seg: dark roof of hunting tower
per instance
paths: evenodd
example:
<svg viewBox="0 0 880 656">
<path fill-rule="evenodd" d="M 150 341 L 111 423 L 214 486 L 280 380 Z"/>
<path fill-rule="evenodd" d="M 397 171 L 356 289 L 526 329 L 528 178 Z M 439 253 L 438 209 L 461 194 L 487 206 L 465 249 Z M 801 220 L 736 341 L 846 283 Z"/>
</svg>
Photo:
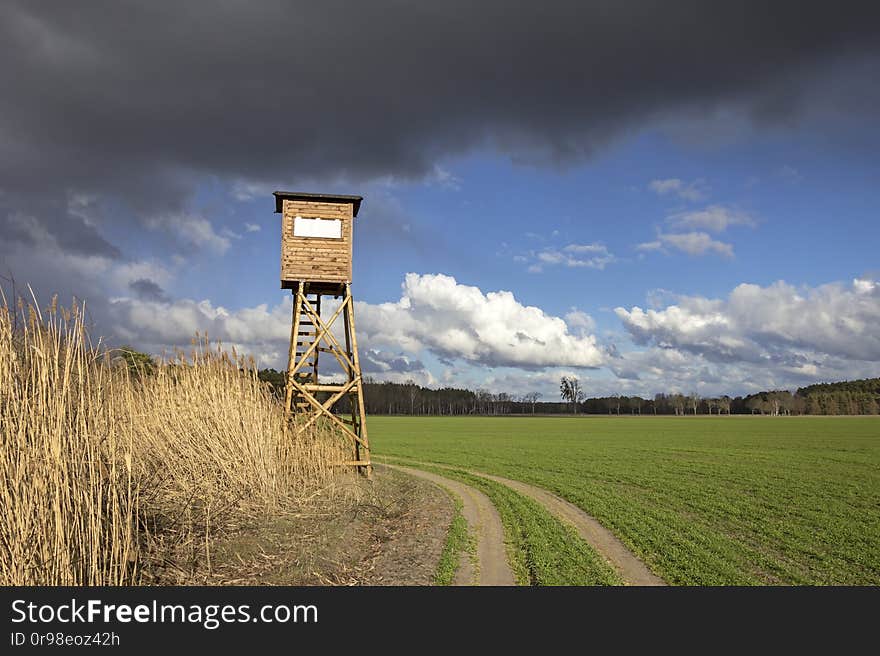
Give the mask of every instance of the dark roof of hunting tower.
<svg viewBox="0 0 880 656">
<path fill-rule="evenodd" d="M 363 199 L 361 196 L 324 194 L 282 191 L 276 191 L 272 193 L 275 197 L 276 205 L 275 213 L 281 213 L 284 199 L 297 201 L 295 200 L 334 203 L 351 203 L 353 206 L 353 216 L 357 216 L 360 205 Z"/>
</svg>

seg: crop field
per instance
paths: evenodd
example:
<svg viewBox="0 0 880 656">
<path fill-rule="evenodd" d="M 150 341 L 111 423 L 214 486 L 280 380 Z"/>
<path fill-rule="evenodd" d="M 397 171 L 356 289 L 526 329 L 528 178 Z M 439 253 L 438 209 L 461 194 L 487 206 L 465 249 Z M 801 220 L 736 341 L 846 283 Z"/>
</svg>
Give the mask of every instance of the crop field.
<svg viewBox="0 0 880 656">
<path fill-rule="evenodd" d="M 552 491 L 598 519 L 669 583 L 682 585 L 841 584 L 880 584 L 880 419 L 869 417 L 732 417 L 428 418 L 370 417 L 372 443 L 376 456 L 439 463 L 525 481 Z"/>
</svg>

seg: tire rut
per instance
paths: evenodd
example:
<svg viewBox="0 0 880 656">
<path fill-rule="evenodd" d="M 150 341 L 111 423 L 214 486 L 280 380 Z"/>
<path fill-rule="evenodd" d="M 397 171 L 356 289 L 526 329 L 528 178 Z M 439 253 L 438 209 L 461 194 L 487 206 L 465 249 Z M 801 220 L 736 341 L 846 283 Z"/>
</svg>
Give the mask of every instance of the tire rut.
<svg viewBox="0 0 880 656">
<path fill-rule="evenodd" d="M 577 506 L 542 488 L 520 481 L 466 469 L 471 474 L 492 480 L 507 486 L 539 503 L 558 519 L 574 527 L 578 534 L 614 567 L 626 585 L 635 586 L 667 586 L 666 582 L 655 574 L 610 531 L 597 520 Z M 444 469 L 454 469 L 454 467 L 433 463 L 424 463 Z"/>
<path fill-rule="evenodd" d="M 454 585 L 507 586 L 516 585 L 514 574 L 508 562 L 504 539 L 504 530 L 498 511 L 484 493 L 458 481 L 429 472 L 405 466 L 387 464 L 383 465 L 411 475 L 425 479 L 451 491 L 462 499 L 462 513 L 466 520 L 472 534 L 476 536 L 476 568 L 471 561 L 470 554 L 462 553 L 461 562 L 454 581 Z"/>
<path fill-rule="evenodd" d="M 544 489 L 519 481 L 477 472 L 472 473 L 503 484 L 531 498 L 539 503 L 560 520 L 574 527 L 580 536 L 612 565 L 627 585 L 636 586 L 666 586 L 666 582 L 655 574 L 612 533 L 580 508 Z"/>
</svg>

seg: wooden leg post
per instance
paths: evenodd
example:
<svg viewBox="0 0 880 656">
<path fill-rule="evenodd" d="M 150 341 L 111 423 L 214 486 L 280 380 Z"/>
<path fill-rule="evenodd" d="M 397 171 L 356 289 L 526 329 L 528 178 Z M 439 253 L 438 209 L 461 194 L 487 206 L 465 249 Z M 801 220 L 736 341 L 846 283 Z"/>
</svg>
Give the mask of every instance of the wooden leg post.
<svg viewBox="0 0 880 656">
<path fill-rule="evenodd" d="M 352 364 L 344 368 L 347 372 L 349 381 L 353 381 L 356 374 L 352 360 L 351 335 L 351 324 L 349 320 L 349 312 L 346 310 L 343 316 L 344 324 L 345 350 L 349 360 Z M 356 391 L 349 390 L 348 397 L 350 408 L 351 425 L 356 433 L 360 433 L 359 426 L 359 421 Z M 355 461 L 360 461 L 360 444 L 355 441 Z M 349 301 L 347 295 L 342 302 L 347 304 Z"/>
<path fill-rule="evenodd" d="M 353 301 L 351 297 L 350 284 L 346 282 L 345 291 L 347 325 L 346 334 L 350 334 L 351 358 L 354 375 L 357 381 L 356 388 L 358 411 L 358 419 L 356 428 L 360 438 L 360 444 L 363 448 L 356 461 L 364 463 L 358 468 L 368 478 L 372 478 L 372 469 L 369 446 L 363 389 L 363 384 L 357 346 L 354 317 Z"/>
</svg>

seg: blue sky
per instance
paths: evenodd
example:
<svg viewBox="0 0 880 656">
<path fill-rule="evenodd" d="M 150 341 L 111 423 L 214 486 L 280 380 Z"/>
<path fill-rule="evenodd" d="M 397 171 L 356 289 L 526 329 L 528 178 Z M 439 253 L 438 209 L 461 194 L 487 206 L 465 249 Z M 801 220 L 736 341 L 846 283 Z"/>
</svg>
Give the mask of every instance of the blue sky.
<svg viewBox="0 0 880 656">
<path fill-rule="evenodd" d="M 754 133 L 740 143 L 705 146 L 684 146 L 661 134 L 644 134 L 582 163 L 559 168 L 517 164 L 502 154 L 483 152 L 435 163 L 444 178 L 421 181 L 382 181 L 357 185 L 327 185 L 318 191 L 360 193 L 366 197 L 356 225 L 355 288 L 359 299 L 373 303 L 394 300 L 405 273 L 445 273 L 484 290 L 511 289 L 521 301 L 558 315 L 575 306 L 590 313 L 606 330 L 620 328 L 603 308 L 643 304 L 654 289 L 719 298 L 744 281 L 764 285 L 780 280 L 811 286 L 857 277 L 878 268 L 876 246 L 880 241 L 878 164 L 843 153 L 818 152 L 809 147 L 809 135 L 793 129 L 784 141 L 775 134 Z M 210 220 L 218 234 L 225 229 L 242 235 L 222 257 L 199 256 L 178 290 L 194 298 L 211 289 L 210 298 L 229 306 L 277 302 L 282 292 L 271 286 L 278 276 L 279 227 L 269 186 L 248 200 L 238 200 L 221 184 L 205 184 L 193 200 L 191 211 Z M 732 246 L 735 256 L 647 253 L 636 250 L 637 244 L 654 241 L 658 231 L 668 231 L 667 217 L 713 206 L 748 215 L 755 225 L 733 226 L 715 237 Z M 538 273 L 529 273 L 530 253 L 577 244 L 604 244 L 616 259 L 601 269 L 547 265 Z M 697 194 L 687 199 L 674 191 L 661 194 L 651 189 L 651 182 L 677 179 Z M 144 248 L 141 234 L 119 242 L 134 253 Z M 261 227 L 259 232 L 246 232 L 245 223 Z M 293 180 L 285 188 L 304 187 Z"/>
<path fill-rule="evenodd" d="M 371 377 L 556 396 L 560 375 L 578 375 L 590 394 L 682 392 L 738 393 L 880 374 L 880 220 L 878 37 L 873 9 L 828 12 L 821 8 L 774 6 L 756 2 L 677 5 L 658 16 L 651 3 L 628 0 L 604 8 L 564 3 L 444 3 L 421 8 L 279 2 L 257 14 L 234 2 L 221 11 L 182 11 L 173 3 L 158 2 L 111 15 L 89 7 L 48 9 L 17 1 L 0 10 L 0 49 L 8 48 L 0 75 L 10 90 L 0 107 L 0 264 L 5 286 L 31 284 L 39 297 L 86 298 L 96 334 L 158 354 L 188 343 L 197 330 L 254 356 L 261 366 L 285 366 L 291 297 L 278 284 L 280 228 L 271 192 L 277 189 L 364 195 L 355 233 L 354 280 L 361 348 Z M 330 50 L 321 39 L 329 32 L 340 37 Z M 289 41 L 292 23 L 303 37 Z"/>
<path fill-rule="evenodd" d="M 647 345 L 635 343 L 614 308 L 664 308 L 681 296 L 723 299 L 744 282 L 765 288 L 780 280 L 804 289 L 860 278 L 877 279 L 880 224 L 875 218 L 880 196 L 877 164 L 849 151 L 818 151 L 808 129 L 789 129 L 782 139 L 778 133 L 754 130 L 730 143 L 686 144 L 657 128 L 616 144 L 587 161 L 551 166 L 515 162 L 506 154 L 484 150 L 435 162 L 434 172 L 422 180 L 382 179 L 359 185 L 333 184 L 318 188 L 293 181 L 284 188 L 362 194 L 366 197 L 356 222 L 354 280 L 356 299 L 370 306 L 399 300 L 405 274 L 444 274 L 484 292 L 510 290 L 518 302 L 559 318 L 575 310 L 588 314 L 600 343 L 620 351 L 645 352 Z M 279 220 L 269 186 L 246 192 L 212 180 L 199 187 L 187 211 L 210 222 L 212 234 L 230 244 L 222 253 L 209 247 L 191 251 L 175 276 L 175 294 L 230 309 L 282 304 L 289 293 L 278 289 Z M 408 352 L 390 348 L 425 365 L 419 382 L 481 386 L 504 384 L 523 391 L 530 381 L 550 397 L 557 370 L 551 366 L 539 376 L 534 369 L 449 361 L 428 349 Z M 730 251 L 687 252 L 672 245 L 646 249 L 639 246 L 658 242 L 658 235 L 703 232 Z M 161 233 L 117 235 L 119 246 L 141 257 L 150 250 L 162 265 L 174 270 L 176 264 L 160 255 L 168 246 Z M 680 225 L 684 218 L 709 211 L 741 222 L 722 229 Z M 613 371 L 601 366 L 580 371 L 604 394 L 621 386 Z M 689 383 L 714 390 L 749 391 L 746 380 L 701 381 L 699 375 Z M 563 254 L 582 262 L 597 258 L 592 267 L 540 261 L 541 254 Z M 662 377 L 628 388 L 644 395 L 665 389 Z M 279 349 L 262 364 L 283 368 L 283 354 Z M 791 387 L 804 381 L 784 378 L 759 379 L 754 385 L 778 381 Z M 586 255 L 565 249 L 588 246 Z M 410 371 L 389 378 L 406 379 Z"/>
</svg>

